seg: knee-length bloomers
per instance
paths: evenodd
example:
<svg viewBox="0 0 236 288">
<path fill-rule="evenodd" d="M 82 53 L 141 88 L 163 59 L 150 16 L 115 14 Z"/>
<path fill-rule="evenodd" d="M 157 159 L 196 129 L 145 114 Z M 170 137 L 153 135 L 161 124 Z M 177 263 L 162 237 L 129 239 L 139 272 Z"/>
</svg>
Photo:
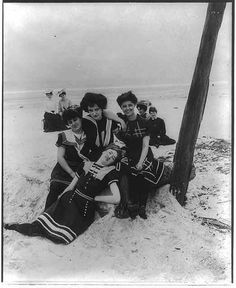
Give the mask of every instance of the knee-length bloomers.
<svg viewBox="0 0 236 288">
<path fill-rule="evenodd" d="M 93 223 L 95 214 L 95 204 L 94 197 L 98 195 L 109 185 L 113 182 L 118 182 L 118 175 L 115 166 L 104 167 L 89 161 L 81 164 L 76 173 L 76 177 L 78 177 L 78 181 L 76 187 L 73 191 L 68 191 L 62 194 L 59 199 L 50 206 L 43 214 L 39 216 L 35 222 L 41 226 L 42 235 L 37 235 L 48 238 L 54 242 L 68 244 L 74 240 L 82 233 Z"/>
</svg>

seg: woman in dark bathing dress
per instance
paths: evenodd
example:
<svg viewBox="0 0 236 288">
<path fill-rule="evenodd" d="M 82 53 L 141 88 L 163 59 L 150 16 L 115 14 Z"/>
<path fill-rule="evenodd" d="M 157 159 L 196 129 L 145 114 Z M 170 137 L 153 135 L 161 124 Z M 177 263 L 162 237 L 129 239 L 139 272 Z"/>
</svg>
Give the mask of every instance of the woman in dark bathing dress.
<svg viewBox="0 0 236 288">
<path fill-rule="evenodd" d="M 63 121 L 71 129 L 58 134 L 58 139 L 56 143 L 57 149 L 57 163 L 53 169 L 51 175 L 49 193 L 47 197 L 46 202 L 45 209 L 47 209 L 57 198 L 71 182 L 75 175 L 75 172 L 80 164 L 88 157 L 90 149 L 86 140 L 86 136 L 82 128 L 82 109 L 79 107 L 73 107 L 75 108 L 70 108 L 64 111 L 62 115 Z"/>
<path fill-rule="evenodd" d="M 121 170 L 123 170 L 122 174 L 128 174 L 128 189 L 122 193 L 130 194 L 126 198 L 129 198 L 128 209 L 130 217 L 135 218 L 138 214 L 142 219 L 147 219 L 146 210 L 146 205 L 149 191 L 153 188 L 157 186 L 163 174 L 164 168 L 163 163 L 155 159 L 154 158 L 151 148 L 149 146 L 150 134 L 147 120 L 143 119 L 136 113 L 135 108 L 138 101 L 136 96 L 130 91 L 121 95 L 116 99 L 124 114 L 119 113 L 119 115 L 124 120 L 127 127 L 126 131 L 118 133 L 118 138 L 126 144 L 127 152 L 127 159 L 122 161 L 122 166 Z"/>
<path fill-rule="evenodd" d="M 104 95 L 96 93 L 91 93 L 89 92 L 85 94 L 80 103 L 80 107 L 89 114 L 83 117 L 83 130 L 85 131 L 87 138 L 87 144 L 91 147 L 90 158 L 91 160 L 96 161 L 101 153 L 109 144 L 114 142 L 114 134 L 118 133 L 120 126 L 119 124 L 124 124 L 124 121 L 118 117 L 110 111 L 106 109 L 107 105 L 107 99 Z"/>
<path fill-rule="evenodd" d="M 28 236 L 39 236 L 44 237 L 58 244 L 69 244 L 87 229 L 94 221 L 94 216 L 96 207 L 95 202 L 104 202 L 118 204 L 120 200 L 120 196 L 119 189 L 117 185 L 118 177 L 115 167 L 116 162 L 120 160 L 122 156 L 122 150 L 117 146 L 111 143 L 102 154 L 100 158 L 96 162 L 86 161 L 80 165 L 72 182 L 49 208 L 32 223 L 14 224 L 5 224 L 4 227 L 9 230 L 14 230 Z M 99 195 L 106 187 L 110 187 L 111 195 Z"/>
</svg>

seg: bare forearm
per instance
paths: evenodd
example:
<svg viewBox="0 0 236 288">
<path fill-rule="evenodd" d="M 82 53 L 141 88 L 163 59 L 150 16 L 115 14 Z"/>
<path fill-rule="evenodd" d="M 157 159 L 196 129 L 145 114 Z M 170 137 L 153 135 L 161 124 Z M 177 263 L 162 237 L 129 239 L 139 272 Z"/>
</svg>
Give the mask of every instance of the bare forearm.
<svg viewBox="0 0 236 288">
<path fill-rule="evenodd" d="M 73 177 L 74 177 L 74 172 L 67 163 L 65 159 L 64 158 L 60 158 L 59 160 L 58 158 L 58 163 L 60 164 L 63 169 L 64 170 L 70 175 Z"/>
<path fill-rule="evenodd" d="M 140 156 L 139 163 L 143 163 L 143 162 L 145 159 L 148 153 L 149 145 L 150 137 L 148 136 L 149 137 L 145 136 L 148 137 L 144 139 L 143 142 L 142 151 Z"/>
<path fill-rule="evenodd" d="M 104 110 L 103 111 L 105 117 L 121 124 L 122 130 L 125 130 L 126 129 L 126 125 L 123 119 L 122 119 L 116 115 L 116 114 L 109 110 L 106 109 Z"/>
<path fill-rule="evenodd" d="M 114 204 L 117 204 L 116 200 L 115 202 L 114 199 L 113 195 L 108 195 L 104 196 L 106 195 L 102 196 L 104 195 L 98 195 L 100 196 L 95 196 L 94 200 L 97 202 L 102 202 Z"/>
<path fill-rule="evenodd" d="M 113 182 L 109 187 L 111 191 L 112 195 L 103 195 L 95 196 L 94 200 L 98 202 L 102 202 L 114 204 L 118 204 L 120 201 L 120 192 L 118 187 L 116 183 Z"/>
</svg>

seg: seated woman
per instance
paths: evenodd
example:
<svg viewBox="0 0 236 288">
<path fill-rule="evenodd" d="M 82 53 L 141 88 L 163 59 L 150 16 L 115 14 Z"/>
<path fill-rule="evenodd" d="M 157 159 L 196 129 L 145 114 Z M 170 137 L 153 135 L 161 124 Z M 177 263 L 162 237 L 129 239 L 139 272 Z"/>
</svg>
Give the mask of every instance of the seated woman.
<svg viewBox="0 0 236 288">
<path fill-rule="evenodd" d="M 173 139 L 169 138 L 166 134 L 166 129 L 164 120 L 158 117 L 157 116 L 157 109 L 154 107 L 150 107 L 149 110 L 150 117 L 148 121 L 149 125 L 150 133 L 150 145 L 153 146 L 159 147 L 159 145 L 171 145 L 176 143 L 177 142 Z"/>
<path fill-rule="evenodd" d="M 57 114 L 57 105 L 54 99 L 53 98 L 53 92 L 51 91 L 45 93 L 47 98 L 47 99 L 44 104 L 44 113 L 43 126 L 44 132 L 49 132 L 58 131 L 62 130 L 61 123 L 62 123 L 61 118 L 59 114 Z"/>
<path fill-rule="evenodd" d="M 71 100 L 67 98 L 66 93 L 67 92 L 63 89 L 58 92 L 58 96 L 62 99 L 59 100 L 58 107 L 58 113 L 62 116 L 63 111 L 67 109 L 72 106 L 72 104 Z"/>
<path fill-rule="evenodd" d="M 63 111 L 62 117 L 65 124 L 71 129 L 58 134 L 58 139 L 56 143 L 57 149 L 57 163 L 53 169 L 51 176 L 49 193 L 47 197 L 45 208 L 46 209 L 50 206 L 70 183 L 75 176 L 75 172 L 79 164 L 83 162 L 84 159 L 88 157 L 89 153 L 89 148 L 86 142 L 86 136 L 82 128 L 82 110 L 80 107 L 76 107 L 73 109 L 71 108 Z"/>
<path fill-rule="evenodd" d="M 138 102 L 136 106 L 139 112 L 139 114 L 142 118 L 147 119 L 151 118 L 150 117 L 147 111 L 148 109 L 148 105 L 143 101 L 139 101 L 141 102 Z"/>
<path fill-rule="evenodd" d="M 146 210 L 146 204 L 148 196 L 148 192 L 157 185 L 161 178 L 164 168 L 163 163 L 154 159 L 152 151 L 149 145 L 150 136 L 148 122 L 135 112 L 135 108 L 138 101 L 136 96 L 130 91 L 121 95 L 116 99 L 124 114 L 118 114 L 122 117 L 126 124 L 127 128 L 125 132 L 119 132 L 118 137 L 121 140 L 126 144 L 127 152 L 127 161 L 122 161 L 122 170 L 123 170 L 122 174 L 128 174 L 128 189 L 121 189 L 121 197 L 128 200 L 128 211 L 131 218 L 134 218 L 138 215 L 144 219 L 147 219 Z M 127 207 L 118 207 L 116 210 L 116 216 L 121 218 L 120 211 Z M 125 214 L 123 210 L 121 214 Z"/>
<path fill-rule="evenodd" d="M 117 204 L 120 200 L 120 193 L 117 185 L 118 177 L 114 164 L 119 161 L 122 155 L 121 149 L 117 146 L 113 144 L 112 145 L 107 147 L 107 148 L 96 162 L 85 161 L 80 165 L 72 182 L 64 191 L 62 195 L 41 215 L 32 223 L 14 224 L 4 224 L 5 229 L 17 231 L 25 235 L 32 236 L 39 236 L 47 238 L 52 241 L 59 244 L 69 244 L 81 234 L 94 222 L 95 206 L 95 202 L 103 202 Z M 105 196 L 99 195 L 108 185 L 112 194 Z"/>
<path fill-rule="evenodd" d="M 106 108 L 107 106 L 107 99 L 104 95 L 95 93 L 86 93 L 80 102 L 80 106 L 84 111 L 89 113 L 83 119 L 83 129 L 87 136 L 87 140 L 91 148 L 91 152 L 90 157 L 91 160 L 97 160 L 102 151 L 106 148 L 109 144 L 114 142 L 114 135 L 120 130 L 119 125 L 116 123 L 119 122 L 123 125 L 123 120 L 116 116 L 117 117 L 111 117 L 111 113 L 107 112 Z M 114 118 L 114 120 L 110 119 Z"/>
</svg>

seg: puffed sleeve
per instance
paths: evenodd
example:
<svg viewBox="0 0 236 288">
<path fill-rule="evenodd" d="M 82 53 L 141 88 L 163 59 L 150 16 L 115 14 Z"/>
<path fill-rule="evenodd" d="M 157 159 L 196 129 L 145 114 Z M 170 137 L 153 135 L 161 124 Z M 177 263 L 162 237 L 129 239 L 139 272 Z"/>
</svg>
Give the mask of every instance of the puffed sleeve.
<svg viewBox="0 0 236 288">
<path fill-rule="evenodd" d="M 118 182 L 119 180 L 118 181 L 119 177 L 119 174 L 117 170 L 115 169 L 114 169 L 108 173 L 104 178 L 105 184 L 109 186 L 110 184 L 114 182 Z"/>
<path fill-rule="evenodd" d="M 75 173 L 75 174 L 78 178 L 83 174 L 84 170 L 83 171 L 84 166 L 84 162 L 83 162 L 80 164 L 79 165 Z"/>
<path fill-rule="evenodd" d="M 118 111 L 117 116 L 126 122 L 127 120 L 127 116 L 126 116 L 123 114 L 119 112 Z"/>
<path fill-rule="evenodd" d="M 58 136 L 58 137 L 57 141 L 55 145 L 58 147 L 64 146 L 63 145 L 63 133 L 59 133 Z"/>
</svg>

